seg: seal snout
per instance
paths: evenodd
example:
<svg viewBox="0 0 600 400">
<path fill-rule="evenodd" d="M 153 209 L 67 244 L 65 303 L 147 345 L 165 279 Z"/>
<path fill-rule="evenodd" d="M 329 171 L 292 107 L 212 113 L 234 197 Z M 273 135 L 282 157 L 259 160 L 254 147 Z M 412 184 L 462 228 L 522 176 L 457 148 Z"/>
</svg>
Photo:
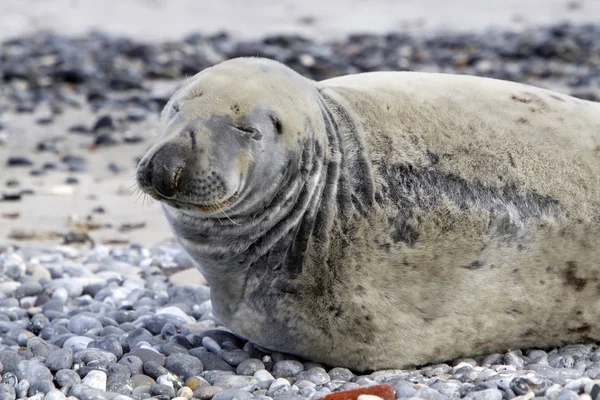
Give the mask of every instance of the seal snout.
<svg viewBox="0 0 600 400">
<path fill-rule="evenodd" d="M 186 151 L 175 144 L 166 144 L 160 148 L 149 158 L 141 161 L 137 170 L 137 180 L 140 187 L 147 192 L 154 192 L 160 196 L 166 198 L 173 198 L 181 187 L 186 170 Z"/>
</svg>

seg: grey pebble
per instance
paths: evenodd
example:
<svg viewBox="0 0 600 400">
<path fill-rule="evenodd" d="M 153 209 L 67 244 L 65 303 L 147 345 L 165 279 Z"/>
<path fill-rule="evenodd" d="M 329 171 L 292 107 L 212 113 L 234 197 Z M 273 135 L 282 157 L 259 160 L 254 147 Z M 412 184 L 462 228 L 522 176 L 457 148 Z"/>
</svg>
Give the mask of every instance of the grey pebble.
<svg viewBox="0 0 600 400">
<path fill-rule="evenodd" d="M 419 390 L 414 394 L 414 397 L 416 397 L 427 400 L 445 400 L 444 396 L 434 389 L 428 388 L 424 388 Z"/>
<path fill-rule="evenodd" d="M 354 376 L 354 375 L 349 369 L 340 367 L 336 367 L 331 369 L 328 373 L 329 375 L 331 380 L 336 381 L 347 381 L 345 382 L 351 381 Z"/>
<path fill-rule="evenodd" d="M 203 365 L 201 361 L 197 358 L 190 355 L 184 354 L 172 354 L 166 358 L 165 363 L 165 367 L 170 371 L 178 375 L 180 375 L 185 379 L 195 375 L 199 375 L 203 370 Z"/>
<path fill-rule="evenodd" d="M 56 388 L 51 380 L 33 380 L 35 381 L 30 381 L 30 386 L 28 392 L 28 396 L 33 396 L 40 393 L 45 395 L 47 393 Z"/>
<path fill-rule="evenodd" d="M 77 335 L 82 335 L 91 330 L 97 328 L 102 329 L 102 325 L 96 316 L 89 315 L 85 314 L 78 314 L 70 318 L 67 327 L 69 330 Z"/>
<path fill-rule="evenodd" d="M 472 392 L 466 395 L 464 399 L 477 400 L 502 400 L 503 396 L 503 392 L 497 389 L 487 389 L 482 391 Z"/>
<path fill-rule="evenodd" d="M 131 376 L 143 373 L 143 362 L 138 356 L 128 355 L 121 358 L 118 362 L 118 364 L 125 366 L 129 369 Z"/>
<path fill-rule="evenodd" d="M 172 398 L 175 397 L 175 392 L 174 388 L 163 384 L 162 384 L 155 383 L 150 386 L 150 394 L 154 396 L 159 396 L 161 395 L 168 396 L 168 398 Z"/>
<path fill-rule="evenodd" d="M 117 363 L 117 358 L 114 354 L 104 350 L 91 348 L 76 351 L 73 357 L 73 362 L 78 364 L 82 363 L 87 364 L 93 361 L 99 361 L 107 363 Z"/>
<path fill-rule="evenodd" d="M 577 393 L 570 390 L 562 390 L 559 394 L 556 400 L 579 400 L 579 396 Z"/>
<path fill-rule="evenodd" d="M 149 386 L 155 383 L 155 380 L 153 379 L 149 376 L 142 374 L 136 374 L 138 375 L 134 375 L 130 378 L 133 384 L 134 388 L 142 386 Z"/>
<path fill-rule="evenodd" d="M 53 351 L 46 359 L 45 364 L 51 371 L 55 372 L 63 369 L 67 369 L 71 367 L 73 363 L 73 350 L 69 348 L 64 348 Z"/>
<path fill-rule="evenodd" d="M 296 380 L 307 380 L 312 382 L 318 385 L 322 385 L 330 381 L 330 377 L 324 369 L 320 367 L 316 367 L 310 369 L 306 371 L 299 372 L 296 376 Z"/>
<path fill-rule="evenodd" d="M 89 343 L 93 342 L 93 339 L 85 336 L 70 336 L 63 342 L 62 347 L 72 349 L 73 351 L 77 351 L 81 350 L 86 349 Z"/>
<path fill-rule="evenodd" d="M 536 372 L 536 374 L 540 376 L 548 379 L 556 383 L 563 385 L 569 380 L 575 379 L 579 378 L 582 374 L 581 372 L 575 369 L 569 368 L 554 368 L 549 366 L 541 365 L 537 365 L 529 365 L 527 368 Z"/>
<path fill-rule="evenodd" d="M 109 337 L 107 338 L 99 339 L 91 342 L 88 344 L 88 348 L 96 348 L 104 350 L 109 352 L 115 355 L 119 359 L 123 354 L 123 350 L 120 342 L 117 338 L 113 337 Z"/>
<path fill-rule="evenodd" d="M 231 365 L 237 367 L 241 363 L 246 360 L 250 358 L 249 354 L 243 350 L 239 349 L 223 351 L 220 354 L 221 358 Z"/>
<path fill-rule="evenodd" d="M 191 355 L 199 359 L 202 363 L 204 369 L 209 370 L 231 371 L 235 371 L 236 369 L 223 360 L 223 359 L 216 354 L 205 350 L 200 352 L 200 348 L 190 350 L 190 355 Z"/>
<path fill-rule="evenodd" d="M 202 338 L 202 345 L 208 350 L 216 354 L 221 353 L 222 349 L 218 342 L 212 338 L 208 336 Z"/>
<path fill-rule="evenodd" d="M 137 357 L 144 363 L 151 361 L 156 363 L 159 365 L 164 366 L 166 357 L 164 355 L 152 350 L 148 349 L 141 348 L 137 348 L 132 350 L 124 356 L 133 356 Z"/>
<path fill-rule="evenodd" d="M 237 366 L 236 371 L 237 375 L 244 375 L 253 376 L 257 371 L 266 369 L 264 364 L 261 360 L 250 358 L 243 361 Z"/>
<path fill-rule="evenodd" d="M 212 398 L 212 400 L 251 400 L 255 397 L 249 392 L 243 390 L 235 389 L 225 389 L 216 393 Z"/>
<path fill-rule="evenodd" d="M 68 369 L 64 369 L 56 372 L 54 378 L 59 388 L 67 387 L 71 387 L 81 382 L 81 379 L 78 373 L 72 370 Z"/>
<path fill-rule="evenodd" d="M 256 377 L 237 375 L 226 375 L 219 378 L 214 381 L 213 385 L 221 387 L 225 389 L 237 389 L 259 383 L 259 381 Z"/>
<path fill-rule="evenodd" d="M 0 362 L 3 366 L 3 373 L 10 372 L 16 372 L 18 365 L 21 360 L 19 356 L 16 351 L 10 350 L 2 350 L 0 353 Z"/>
<path fill-rule="evenodd" d="M 286 377 L 295 377 L 296 375 L 304 370 L 304 366 L 301 362 L 294 360 L 284 360 L 276 362 L 273 366 L 272 373 L 275 378 Z"/>
<path fill-rule="evenodd" d="M 66 398 L 65 394 L 59 390 L 54 389 L 47 392 L 45 396 L 44 395 L 44 400 L 65 400 Z"/>
<path fill-rule="evenodd" d="M 223 388 L 216 386 L 204 386 L 206 387 L 201 387 L 196 389 L 193 393 L 193 396 L 201 400 L 207 400 L 211 399 L 219 392 L 223 390 Z"/>
</svg>

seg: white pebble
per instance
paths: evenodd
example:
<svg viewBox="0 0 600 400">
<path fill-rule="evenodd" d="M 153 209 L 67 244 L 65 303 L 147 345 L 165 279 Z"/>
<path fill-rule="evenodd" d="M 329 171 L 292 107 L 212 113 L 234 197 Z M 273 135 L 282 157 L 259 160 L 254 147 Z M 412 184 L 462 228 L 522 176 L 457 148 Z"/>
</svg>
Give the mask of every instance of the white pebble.
<svg viewBox="0 0 600 400">
<path fill-rule="evenodd" d="M 157 310 L 155 314 L 155 315 L 166 314 L 173 315 L 179 317 L 183 319 L 188 323 L 195 323 L 196 321 L 194 318 L 189 316 L 179 308 L 177 307 L 172 306 L 168 307 L 165 307 Z"/>
<path fill-rule="evenodd" d="M 107 376 L 104 371 L 96 370 L 91 370 L 82 380 L 82 384 L 88 385 L 92 388 L 97 389 L 102 391 L 106 391 L 107 380 Z"/>
<path fill-rule="evenodd" d="M 383 400 L 381 397 L 373 395 L 366 394 L 362 394 L 357 397 L 357 400 Z"/>
<path fill-rule="evenodd" d="M 276 380 L 275 379 L 271 373 L 270 373 L 266 370 L 262 369 L 255 372 L 253 375 L 256 378 L 261 382 L 272 381 Z"/>
</svg>

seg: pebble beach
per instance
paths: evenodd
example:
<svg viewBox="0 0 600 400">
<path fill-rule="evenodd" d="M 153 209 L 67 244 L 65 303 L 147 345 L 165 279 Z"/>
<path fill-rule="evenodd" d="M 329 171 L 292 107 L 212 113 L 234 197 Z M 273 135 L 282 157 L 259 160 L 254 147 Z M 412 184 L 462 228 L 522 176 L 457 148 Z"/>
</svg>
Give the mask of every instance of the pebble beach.
<svg viewBox="0 0 600 400">
<path fill-rule="evenodd" d="M 212 315 L 209 287 L 186 254 L 174 243 L 158 204 L 138 195 L 133 178 L 137 162 L 155 138 L 158 113 L 179 84 L 202 69 L 233 57 L 260 56 L 281 61 L 308 78 L 320 80 L 353 73 L 390 70 L 470 74 L 525 83 L 600 102 L 600 23 L 560 23 L 515 30 L 494 28 L 476 32 L 411 33 L 398 30 L 385 33 L 349 34 L 331 40 L 293 34 L 270 34 L 261 38 L 241 39 L 226 32 L 187 34 L 178 39 L 144 41 L 137 38 L 98 31 L 83 35 L 39 31 L 2 40 L 0 51 L 0 400 L 25 399 L 146 399 L 283 400 L 318 399 L 333 392 L 384 383 L 394 387 L 396 398 L 501 400 L 506 399 L 600 399 L 600 350 L 594 342 L 542 349 L 513 349 L 404 370 L 351 371 L 341 366 L 324 365 L 260 348 L 234 335 Z"/>
</svg>

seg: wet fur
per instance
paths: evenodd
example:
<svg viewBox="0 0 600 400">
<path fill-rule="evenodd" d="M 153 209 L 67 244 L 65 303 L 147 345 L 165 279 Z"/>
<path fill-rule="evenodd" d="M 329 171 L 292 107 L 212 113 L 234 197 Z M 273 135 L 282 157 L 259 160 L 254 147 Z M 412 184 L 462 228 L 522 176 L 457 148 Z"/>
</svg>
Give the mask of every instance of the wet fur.
<svg viewBox="0 0 600 400">
<path fill-rule="evenodd" d="M 254 107 L 278 109 L 277 96 L 297 95 L 298 106 L 283 108 L 294 120 L 280 116 L 282 139 L 292 160 L 287 183 L 264 210 L 231 218 L 238 225 L 186 217 L 167 207 L 167 216 L 179 240 L 197 262 L 211 284 L 216 314 L 236 333 L 268 348 L 359 370 L 403 367 L 528 346 L 551 346 L 600 338 L 600 105 L 528 86 L 474 77 L 418 73 L 374 73 L 349 76 L 321 82 L 305 81 L 282 65 L 256 58 L 226 62 L 233 77 L 257 76 L 262 80 L 258 94 L 239 90 L 243 98 L 226 97 L 219 109 L 234 103 L 240 108 L 225 113 L 251 116 Z M 187 88 L 210 88 L 210 71 L 193 78 Z M 261 92 L 290 81 L 290 89 L 284 93 L 273 92 L 270 100 Z M 288 193 L 296 202 L 282 198 Z"/>
</svg>

